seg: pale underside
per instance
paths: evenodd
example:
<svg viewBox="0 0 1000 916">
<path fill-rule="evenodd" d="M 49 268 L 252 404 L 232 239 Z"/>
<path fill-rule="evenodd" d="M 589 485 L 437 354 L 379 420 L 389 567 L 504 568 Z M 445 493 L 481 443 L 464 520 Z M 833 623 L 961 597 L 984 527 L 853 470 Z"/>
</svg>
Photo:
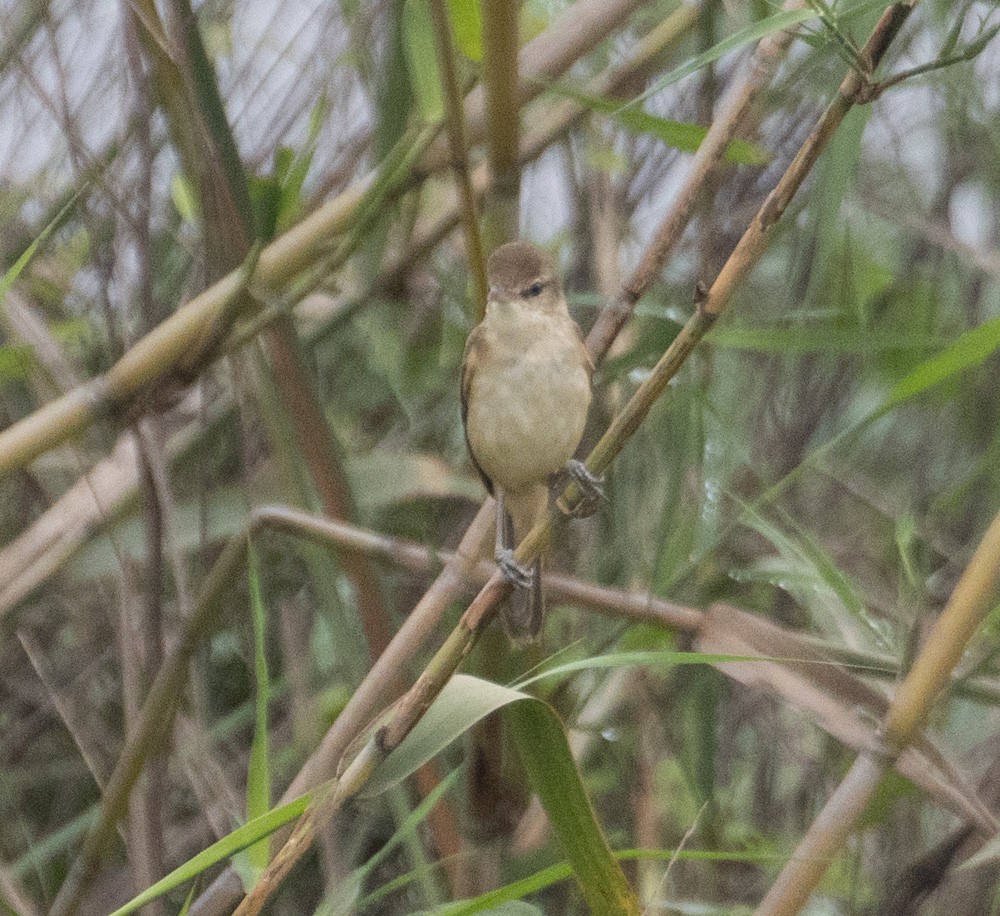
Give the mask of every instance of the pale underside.
<svg viewBox="0 0 1000 916">
<path fill-rule="evenodd" d="M 578 446 L 584 430 L 591 397 L 589 361 L 574 323 L 565 312 L 540 311 L 515 302 L 492 305 L 477 333 L 481 359 L 469 390 L 467 428 L 470 448 L 479 467 L 502 492 L 520 540 L 546 507 L 546 484 L 548 476 L 564 467 Z"/>
</svg>

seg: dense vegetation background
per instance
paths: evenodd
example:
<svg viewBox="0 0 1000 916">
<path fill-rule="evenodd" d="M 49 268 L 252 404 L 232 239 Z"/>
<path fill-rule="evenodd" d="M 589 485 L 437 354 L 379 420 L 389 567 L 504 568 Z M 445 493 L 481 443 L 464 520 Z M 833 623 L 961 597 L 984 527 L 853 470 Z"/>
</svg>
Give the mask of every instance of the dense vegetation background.
<svg viewBox="0 0 1000 916">
<path fill-rule="evenodd" d="M 616 0 L 245 2 L 31 0 L 0 10 L 0 247 L 4 261 L 0 348 L 0 907 L 12 913 L 109 913 L 185 862 L 190 873 L 146 912 L 229 913 L 250 887 L 273 913 L 750 913 L 779 882 L 760 912 L 982 914 L 1000 911 L 993 833 L 1000 796 L 997 572 L 1000 558 L 1000 356 L 1000 18 L 992 2 L 820 0 L 799 4 Z M 630 401 L 650 407 L 607 471 L 607 500 L 593 519 L 557 525 L 547 626 L 540 645 L 513 650 L 490 617 L 497 581 L 461 616 L 488 575 L 493 521 L 463 443 L 457 379 L 465 338 L 482 309 L 482 251 L 520 235 L 558 255 L 573 310 L 599 362 L 585 454 Z M 312 798 L 316 826 L 286 882 L 267 866 L 289 835 L 251 845 L 233 830 L 337 774 L 350 775 Z M 446 677 L 476 641 L 461 670 L 422 725 L 426 742 L 381 761 L 427 704 L 404 704 L 365 727 L 422 674 Z M 548 670 L 524 689 L 548 706 L 495 690 Z M 796 173 L 799 148 L 822 154 Z M 303 811 L 283 808 L 270 829 Z"/>
</svg>

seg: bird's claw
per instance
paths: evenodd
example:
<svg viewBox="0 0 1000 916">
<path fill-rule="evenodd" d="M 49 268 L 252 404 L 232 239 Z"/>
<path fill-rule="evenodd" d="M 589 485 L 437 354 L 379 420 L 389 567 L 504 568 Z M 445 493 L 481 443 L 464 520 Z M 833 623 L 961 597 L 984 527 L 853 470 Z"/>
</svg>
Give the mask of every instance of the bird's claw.
<svg viewBox="0 0 1000 916">
<path fill-rule="evenodd" d="M 532 571 L 516 561 L 513 549 L 505 548 L 497 551 L 495 559 L 504 578 L 518 588 L 527 589 L 532 585 L 533 577 Z"/>
<path fill-rule="evenodd" d="M 604 478 L 589 471 L 583 462 L 572 458 L 564 468 L 555 474 L 550 481 L 550 487 L 560 495 L 570 480 L 576 482 L 581 494 L 580 498 L 572 508 L 567 507 L 561 498 L 556 498 L 556 505 L 564 514 L 576 518 L 585 518 L 595 513 L 606 497 L 603 488 Z"/>
</svg>

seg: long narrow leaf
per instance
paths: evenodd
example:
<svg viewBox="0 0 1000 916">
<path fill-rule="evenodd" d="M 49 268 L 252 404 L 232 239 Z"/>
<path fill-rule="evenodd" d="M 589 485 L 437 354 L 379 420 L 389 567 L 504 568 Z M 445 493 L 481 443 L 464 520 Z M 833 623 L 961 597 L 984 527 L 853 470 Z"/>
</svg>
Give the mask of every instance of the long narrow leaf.
<svg viewBox="0 0 1000 916">
<path fill-rule="evenodd" d="M 592 111 L 610 116 L 631 133 L 656 137 L 669 146 L 687 152 L 693 152 L 697 150 L 707 133 L 707 128 L 695 124 L 668 119 L 632 107 L 622 108 L 620 102 L 592 95 L 563 84 L 553 84 L 549 90 L 578 102 Z M 723 157 L 728 162 L 749 165 L 764 165 L 772 158 L 766 149 L 746 141 L 737 139 L 730 142 Z"/>
<path fill-rule="evenodd" d="M 960 335 L 953 343 L 938 354 L 921 363 L 893 386 L 885 405 L 886 410 L 906 401 L 967 369 L 981 364 L 1000 347 L 1000 318 L 995 318 Z"/>
<path fill-rule="evenodd" d="M 65 217 L 71 210 L 86 187 L 84 184 L 70 199 L 53 219 L 48 223 L 8 270 L 0 278 L 0 304 L 39 248 L 62 222 Z"/>
<path fill-rule="evenodd" d="M 582 783 L 561 722 L 546 704 L 537 702 L 513 703 L 507 711 L 520 755 L 532 783 L 566 851 L 591 912 L 596 916 L 639 913 L 638 899 L 629 885 L 619 864 L 613 857 Z"/>
<path fill-rule="evenodd" d="M 260 588 L 259 567 L 255 547 L 251 544 L 248 550 L 248 570 L 254 638 L 255 676 L 255 728 L 250 751 L 247 787 L 247 820 L 251 821 L 270 810 L 270 786 L 268 720 L 267 714 L 270 695 L 269 675 L 265 651 L 266 616 Z M 270 859 L 270 845 L 265 839 L 246 850 L 253 875 L 254 884 Z"/>
<path fill-rule="evenodd" d="M 639 913 L 638 902 L 611 853 L 585 793 L 560 721 L 551 707 L 528 694 L 460 673 L 452 678 L 411 733 L 374 773 L 362 794 L 369 798 L 398 783 L 485 716 L 506 707 L 509 715 L 516 705 L 514 732 L 524 738 L 519 744 L 534 785 L 570 858 L 577 879 L 593 913 Z"/>
<path fill-rule="evenodd" d="M 776 32 L 794 27 L 817 16 L 815 11 L 809 8 L 780 12 L 739 30 L 721 41 L 705 52 L 690 59 L 655 82 L 650 88 L 627 103 L 626 107 L 636 106 L 658 92 L 719 59 L 725 55 L 749 44 L 755 43 Z"/>
<path fill-rule="evenodd" d="M 489 911 L 504 904 L 538 892 L 572 876 L 572 868 L 568 861 L 549 866 L 528 876 L 473 898 L 453 902 L 434 909 L 428 916 L 471 916 Z M 745 851 L 677 850 L 631 849 L 612 853 L 617 861 L 655 860 L 668 862 L 672 860 L 741 863 L 757 864 L 780 863 L 787 859 L 787 854 Z"/>
<path fill-rule="evenodd" d="M 313 796 L 308 793 L 293 801 L 279 807 L 237 829 L 210 846 L 141 893 L 110 915 L 125 916 L 136 911 L 146 904 L 182 885 L 213 866 L 268 836 L 284 825 L 298 818 L 306 809 Z"/>
</svg>

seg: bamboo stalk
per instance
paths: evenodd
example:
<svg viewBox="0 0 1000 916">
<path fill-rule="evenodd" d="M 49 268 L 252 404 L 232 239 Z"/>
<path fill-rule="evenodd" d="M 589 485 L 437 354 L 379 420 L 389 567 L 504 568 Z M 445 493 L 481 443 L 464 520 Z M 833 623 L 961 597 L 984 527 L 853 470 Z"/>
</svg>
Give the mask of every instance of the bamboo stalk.
<svg viewBox="0 0 1000 916">
<path fill-rule="evenodd" d="M 485 90 L 485 135 L 492 182 L 484 211 L 485 241 L 489 251 L 519 236 L 520 216 L 520 180 L 519 147 L 520 123 L 519 62 L 519 0 L 488 0 L 481 4 L 483 23 L 483 79 Z"/>
<path fill-rule="evenodd" d="M 488 290 L 485 258 L 476 201 L 470 177 L 465 122 L 465 113 L 459 93 L 449 14 L 443 0 L 431 0 L 430 4 L 446 113 L 446 121 L 452 156 L 452 165 L 458 187 L 467 258 L 475 285 L 475 295 L 473 315 L 479 321 L 485 313 Z"/>
<path fill-rule="evenodd" d="M 647 0 L 579 0 L 557 13 L 543 33 L 528 43 L 520 50 L 518 68 L 521 78 L 518 88 L 519 105 L 523 106 L 536 97 L 552 82 L 560 77 L 581 57 L 595 47 L 630 17 Z M 483 85 L 470 92 L 465 102 L 466 121 L 469 146 L 475 146 L 483 141 L 486 129 L 486 94 Z M 439 143 L 430 150 L 424 164 L 425 168 L 436 171 L 446 166 L 449 157 L 446 145 Z M 694 6 L 682 5 L 666 17 L 665 22 L 694 21 L 699 13 Z"/>
<path fill-rule="evenodd" d="M 860 754 L 845 778 L 814 821 L 757 910 L 758 916 L 791 916 L 805 905 L 833 858 L 842 847 L 877 790 L 882 778 L 902 751 L 915 737 L 927 717 L 934 702 L 949 682 L 951 675 L 969 640 L 990 611 L 1000 580 L 1000 516 L 999 512 L 985 534 L 906 677 L 901 684 L 886 716 L 882 731 L 884 747 L 881 753 Z"/>
</svg>

